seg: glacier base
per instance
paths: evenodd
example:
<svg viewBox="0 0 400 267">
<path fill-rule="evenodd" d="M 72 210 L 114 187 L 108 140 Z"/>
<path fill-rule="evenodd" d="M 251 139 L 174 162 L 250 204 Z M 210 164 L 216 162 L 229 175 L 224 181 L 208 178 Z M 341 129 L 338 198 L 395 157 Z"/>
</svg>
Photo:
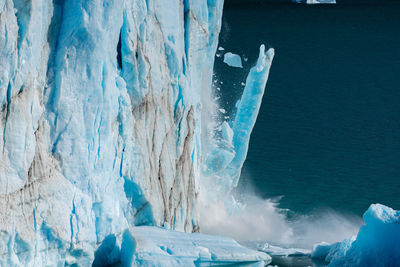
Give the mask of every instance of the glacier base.
<svg viewBox="0 0 400 267">
<path fill-rule="evenodd" d="M 118 242 L 110 243 L 107 250 L 103 249 L 100 254 L 102 259 L 95 260 L 94 266 L 103 266 L 99 263 L 113 263 L 112 260 L 117 258 L 116 255 L 120 254 L 120 261 L 123 266 L 158 266 L 162 267 L 173 266 L 256 266 L 264 266 L 271 262 L 271 257 L 264 253 L 248 249 L 238 244 L 237 242 L 230 238 L 194 233 L 187 233 L 170 230 L 165 228 L 145 226 L 131 228 L 123 233 L 119 247 Z"/>
</svg>

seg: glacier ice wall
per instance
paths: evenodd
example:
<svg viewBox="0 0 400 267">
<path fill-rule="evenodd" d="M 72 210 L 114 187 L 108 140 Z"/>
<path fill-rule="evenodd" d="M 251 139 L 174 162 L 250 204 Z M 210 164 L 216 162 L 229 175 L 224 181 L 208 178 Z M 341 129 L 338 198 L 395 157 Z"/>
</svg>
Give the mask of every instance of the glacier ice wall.
<svg viewBox="0 0 400 267">
<path fill-rule="evenodd" d="M 0 265 L 22 265 L 31 266 L 80 263 L 87 266 L 93 259 L 93 248 L 112 233 L 119 233 L 130 225 L 170 225 L 174 229 L 191 232 L 199 230 L 196 206 L 201 170 L 201 154 L 207 135 L 201 126 L 207 112 L 202 105 L 211 94 L 212 69 L 221 20 L 223 1 L 173 0 L 93 0 L 0 0 L 0 99 L 1 105 L 0 140 Z"/>
</svg>

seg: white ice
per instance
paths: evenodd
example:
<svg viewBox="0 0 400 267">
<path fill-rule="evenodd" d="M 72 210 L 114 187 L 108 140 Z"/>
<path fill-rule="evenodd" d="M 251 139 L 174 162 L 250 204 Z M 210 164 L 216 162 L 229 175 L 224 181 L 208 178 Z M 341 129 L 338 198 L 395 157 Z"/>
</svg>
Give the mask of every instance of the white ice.
<svg viewBox="0 0 400 267">
<path fill-rule="evenodd" d="M 268 253 L 269 255 L 276 256 L 308 256 L 311 254 L 311 250 L 299 248 L 285 248 L 277 246 L 275 246 L 267 243 L 259 247 L 259 250 Z"/>
<path fill-rule="evenodd" d="M 264 253 L 248 249 L 240 245 L 231 238 L 195 233 L 186 233 L 174 231 L 156 227 L 141 226 L 132 228 L 123 234 L 121 245 L 121 259 L 123 266 L 160 266 L 164 267 L 169 266 L 216 266 L 220 265 L 245 266 L 264 266 L 271 262 L 271 257 Z"/>
<path fill-rule="evenodd" d="M 229 66 L 238 68 L 242 68 L 242 61 L 240 56 L 236 54 L 230 53 L 232 52 L 228 52 L 224 54 L 224 58 L 223 62 L 227 64 Z"/>
<path fill-rule="evenodd" d="M 293 2 L 297 3 L 314 4 L 336 4 L 336 0 L 293 0 Z"/>
</svg>

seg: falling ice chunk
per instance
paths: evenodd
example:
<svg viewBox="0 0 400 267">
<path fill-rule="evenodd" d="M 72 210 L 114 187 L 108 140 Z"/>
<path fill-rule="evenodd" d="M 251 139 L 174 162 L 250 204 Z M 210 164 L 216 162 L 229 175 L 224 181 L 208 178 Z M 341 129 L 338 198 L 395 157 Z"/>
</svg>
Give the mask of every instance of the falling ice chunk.
<svg viewBox="0 0 400 267">
<path fill-rule="evenodd" d="M 232 52 L 226 52 L 224 56 L 224 63 L 232 67 L 243 68 L 241 58 L 239 55 L 231 53 Z"/>
</svg>

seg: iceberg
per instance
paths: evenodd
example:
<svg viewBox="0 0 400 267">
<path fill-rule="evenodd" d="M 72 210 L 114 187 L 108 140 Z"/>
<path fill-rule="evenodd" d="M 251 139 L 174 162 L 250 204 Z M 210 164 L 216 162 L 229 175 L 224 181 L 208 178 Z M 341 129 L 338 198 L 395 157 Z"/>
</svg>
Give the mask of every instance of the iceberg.
<svg viewBox="0 0 400 267">
<path fill-rule="evenodd" d="M 321 259 L 329 262 L 329 266 L 397 266 L 400 262 L 400 212 L 380 204 L 372 204 L 363 216 L 365 225 L 361 226 L 358 234 L 341 242 L 330 245 L 326 243 L 316 244 L 313 249 L 311 257 Z"/>
<path fill-rule="evenodd" d="M 292 2 L 298 3 L 311 4 L 336 4 L 336 0 L 292 0 Z"/>
<path fill-rule="evenodd" d="M 223 62 L 227 64 L 229 66 L 238 68 L 242 68 L 242 61 L 240 56 L 236 54 L 230 53 L 232 52 L 228 52 L 224 54 L 224 58 Z"/>
</svg>

